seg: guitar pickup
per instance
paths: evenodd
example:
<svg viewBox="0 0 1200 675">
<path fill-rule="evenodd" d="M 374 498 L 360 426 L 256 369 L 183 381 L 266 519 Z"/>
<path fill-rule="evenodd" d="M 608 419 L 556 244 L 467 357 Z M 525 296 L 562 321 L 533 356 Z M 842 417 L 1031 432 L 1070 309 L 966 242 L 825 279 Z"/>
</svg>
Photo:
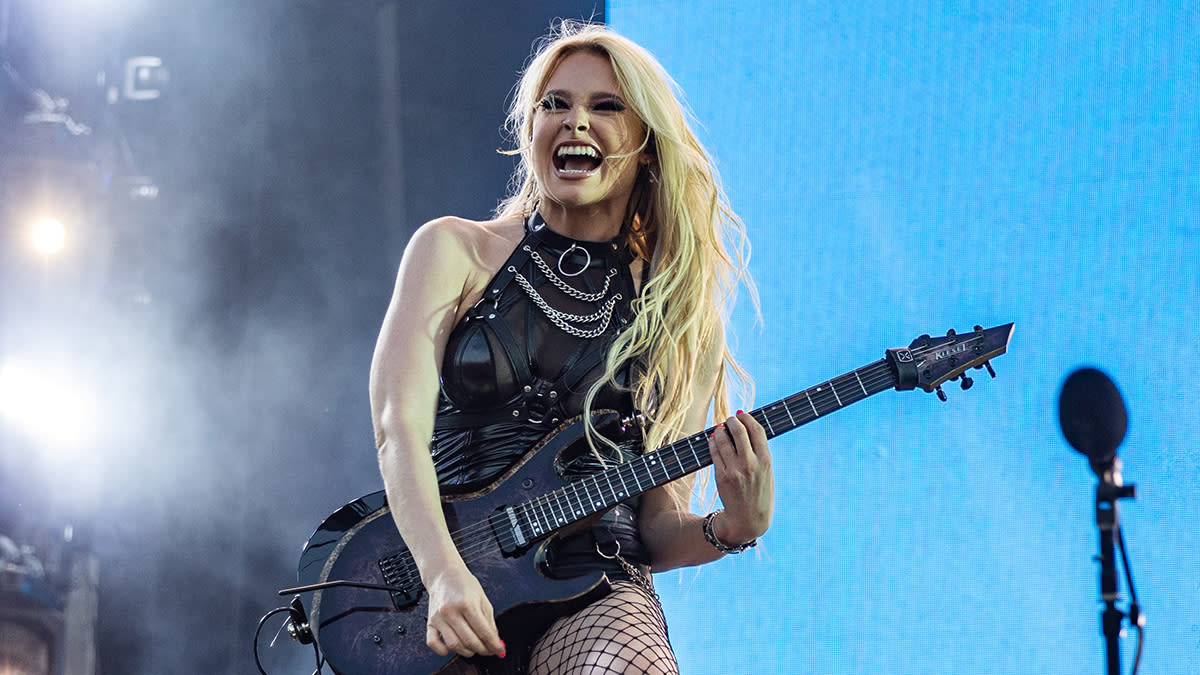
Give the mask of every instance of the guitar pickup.
<svg viewBox="0 0 1200 675">
<path fill-rule="evenodd" d="M 489 518 L 498 545 L 502 553 L 507 556 L 519 555 L 526 549 L 530 542 L 522 528 L 516 511 L 511 507 L 503 507 L 493 513 Z"/>
</svg>

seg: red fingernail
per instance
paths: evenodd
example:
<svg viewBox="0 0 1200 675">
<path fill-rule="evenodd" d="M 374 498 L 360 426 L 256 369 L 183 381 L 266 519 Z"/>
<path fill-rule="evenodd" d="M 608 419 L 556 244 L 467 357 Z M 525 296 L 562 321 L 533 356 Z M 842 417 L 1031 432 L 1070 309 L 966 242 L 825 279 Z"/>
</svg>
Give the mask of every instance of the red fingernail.
<svg viewBox="0 0 1200 675">
<path fill-rule="evenodd" d="M 504 659 L 506 656 L 506 645 L 502 640 L 502 648 L 499 654 L 499 658 Z"/>
<path fill-rule="evenodd" d="M 738 410 L 737 411 L 738 416 L 739 415 L 744 413 L 744 411 L 740 409 Z"/>
</svg>

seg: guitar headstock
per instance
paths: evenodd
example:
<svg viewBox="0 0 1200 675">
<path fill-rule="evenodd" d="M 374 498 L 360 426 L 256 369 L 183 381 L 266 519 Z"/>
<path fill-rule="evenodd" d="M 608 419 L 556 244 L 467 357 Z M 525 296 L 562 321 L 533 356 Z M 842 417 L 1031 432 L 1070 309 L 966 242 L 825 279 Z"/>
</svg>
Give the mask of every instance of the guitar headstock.
<svg viewBox="0 0 1200 675">
<path fill-rule="evenodd" d="M 1006 352 L 1014 327 L 1014 323 L 1010 323 L 987 329 L 977 325 L 971 333 L 959 334 L 950 329 L 945 337 L 932 338 L 928 335 L 923 335 L 912 342 L 908 348 L 892 349 L 887 350 L 887 360 L 895 370 L 897 377 L 896 389 L 903 390 L 919 387 L 928 392 L 936 392 L 941 400 L 947 400 L 940 386 L 948 380 L 959 379 L 962 389 L 969 389 L 975 381 L 966 374 L 966 370 L 986 368 L 990 376 L 995 377 L 995 373 L 990 364 L 991 359 Z"/>
</svg>

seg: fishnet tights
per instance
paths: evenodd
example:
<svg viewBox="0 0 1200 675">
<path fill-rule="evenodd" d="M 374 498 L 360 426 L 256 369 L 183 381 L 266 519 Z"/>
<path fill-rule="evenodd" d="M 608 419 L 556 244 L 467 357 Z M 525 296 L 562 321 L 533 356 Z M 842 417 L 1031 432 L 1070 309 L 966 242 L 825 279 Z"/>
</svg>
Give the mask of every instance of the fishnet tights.
<svg viewBox="0 0 1200 675">
<path fill-rule="evenodd" d="M 574 614 L 556 620 L 534 646 L 528 670 L 530 675 L 678 675 L 678 667 L 668 639 L 665 621 L 658 601 L 640 586 L 630 582 L 617 582 L 609 595 Z"/>
</svg>

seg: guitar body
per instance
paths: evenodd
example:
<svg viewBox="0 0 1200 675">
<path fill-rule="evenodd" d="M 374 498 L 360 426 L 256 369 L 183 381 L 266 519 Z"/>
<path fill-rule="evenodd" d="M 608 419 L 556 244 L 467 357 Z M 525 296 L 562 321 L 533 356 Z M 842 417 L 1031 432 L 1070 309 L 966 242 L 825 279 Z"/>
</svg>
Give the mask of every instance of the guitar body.
<svg viewBox="0 0 1200 675">
<path fill-rule="evenodd" d="M 507 658 L 477 657 L 467 661 L 484 673 L 520 673 L 533 643 L 553 620 L 582 608 L 609 592 L 607 577 L 601 572 L 565 580 L 548 578 L 543 553 L 550 538 L 505 554 L 487 523 L 499 508 L 539 496 L 563 485 L 555 468 L 557 458 L 583 438 L 584 422 L 578 419 L 565 424 L 528 452 L 515 467 L 479 492 L 443 498 L 443 509 L 451 533 L 469 529 L 474 533 L 468 546 L 458 544 L 470 569 L 478 578 L 498 612 L 496 622 L 509 649 Z M 321 589 L 314 594 L 309 620 L 317 642 L 333 670 L 343 675 L 456 672 L 462 658 L 440 657 L 425 644 L 429 595 L 421 588 L 413 566 L 406 578 L 413 592 L 396 603 L 389 591 L 345 586 Z M 300 559 L 300 581 L 317 584 L 337 580 L 394 586 L 381 571 L 380 559 L 407 551 L 381 491 L 352 502 L 330 516 L 315 532 Z"/>
</svg>

